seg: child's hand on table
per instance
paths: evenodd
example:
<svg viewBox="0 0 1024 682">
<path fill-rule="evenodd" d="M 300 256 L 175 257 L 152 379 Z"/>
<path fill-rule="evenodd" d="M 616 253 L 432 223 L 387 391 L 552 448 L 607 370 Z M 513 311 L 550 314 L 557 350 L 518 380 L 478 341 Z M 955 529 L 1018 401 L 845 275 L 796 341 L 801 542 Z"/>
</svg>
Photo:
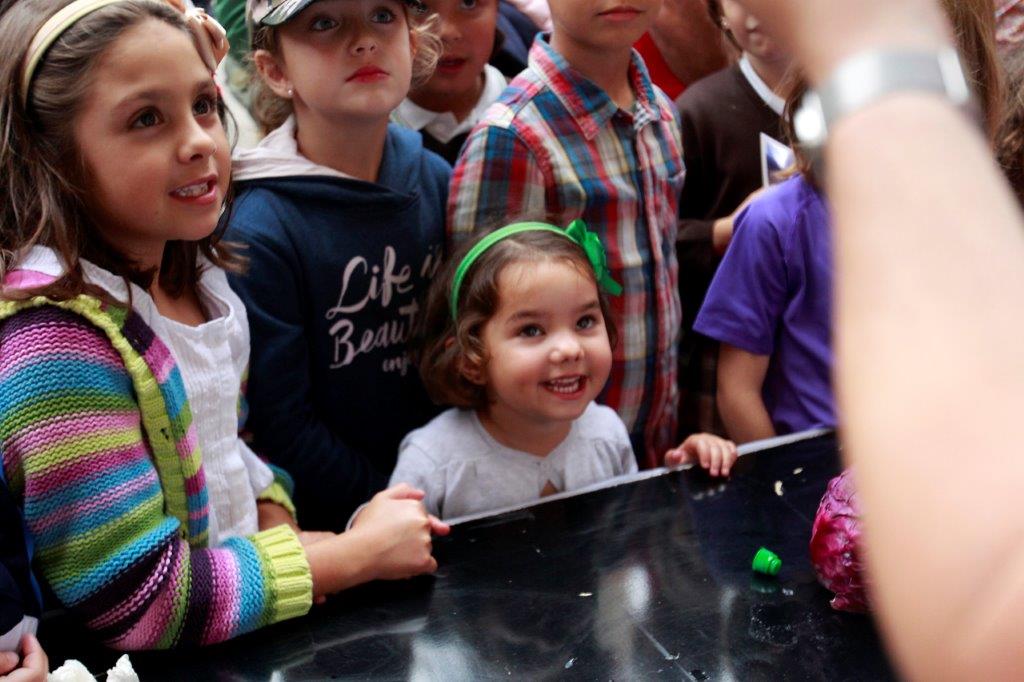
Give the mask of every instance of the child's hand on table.
<svg viewBox="0 0 1024 682">
<path fill-rule="evenodd" d="M 431 554 L 432 546 L 431 535 L 447 535 L 450 530 L 449 526 L 427 513 L 421 501 L 424 493 L 405 484 L 399 484 L 377 494 L 357 515 L 352 525 L 352 532 L 372 533 L 375 539 L 373 545 L 378 556 L 375 577 L 379 579 L 402 579 L 437 570 L 437 563 Z"/>
<path fill-rule="evenodd" d="M 1 679 L 10 682 L 45 682 L 49 670 L 47 656 L 35 636 L 27 634 L 22 637 L 21 647 L 24 655 L 21 659 L 16 652 L 0 652 L 0 676 L 5 676 Z"/>
<path fill-rule="evenodd" d="M 737 458 L 737 448 L 733 442 L 708 433 L 698 433 L 690 436 L 679 446 L 666 453 L 664 463 L 666 467 L 673 467 L 696 462 L 712 476 L 728 476 L 731 469 Z"/>
</svg>

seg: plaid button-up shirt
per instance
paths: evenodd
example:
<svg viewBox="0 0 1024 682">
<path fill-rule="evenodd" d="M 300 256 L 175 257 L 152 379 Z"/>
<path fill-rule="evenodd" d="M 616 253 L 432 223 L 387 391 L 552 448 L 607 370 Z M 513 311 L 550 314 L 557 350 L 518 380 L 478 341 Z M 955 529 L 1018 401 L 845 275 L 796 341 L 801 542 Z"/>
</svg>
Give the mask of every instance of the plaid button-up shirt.
<svg viewBox="0 0 1024 682">
<path fill-rule="evenodd" d="M 681 312 L 677 289 L 676 243 L 679 195 L 684 177 L 681 136 L 674 105 L 651 81 L 641 58 L 634 52 L 629 74 L 637 102 L 633 112 L 624 111 L 600 88 L 573 69 L 542 37 L 531 48 L 528 69 L 518 76 L 470 135 L 454 171 L 449 200 L 449 236 L 453 242 L 519 220 L 544 220 L 563 227 L 579 217 L 602 238 L 613 277 L 624 286 L 624 295 L 609 299 L 619 335 L 610 376 L 601 400 L 616 409 L 628 428 L 640 464 L 654 467 L 676 438 L 678 391 L 676 381 Z"/>
</svg>

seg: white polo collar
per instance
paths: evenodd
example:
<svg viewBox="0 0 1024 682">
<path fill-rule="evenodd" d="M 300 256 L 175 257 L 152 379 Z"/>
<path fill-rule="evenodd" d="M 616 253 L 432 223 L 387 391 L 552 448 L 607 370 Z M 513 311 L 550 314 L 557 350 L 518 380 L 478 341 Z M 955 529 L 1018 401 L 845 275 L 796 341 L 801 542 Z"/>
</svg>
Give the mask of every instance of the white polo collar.
<svg viewBox="0 0 1024 682">
<path fill-rule="evenodd" d="M 740 60 L 739 65 L 741 71 L 748 81 L 751 86 L 768 107 L 781 117 L 784 112 L 785 100 L 774 92 L 763 80 L 756 72 L 749 60 L 747 55 L 744 53 Z"/>
<path fill-rule="evenodd" d="M 459 135 L 470 131 L 483 116 L 488 107 L 499 98 L 507 85 L 504 75 L 496 68 L 488 64 L 484 68 L 485 82 L 481 96 L 474 108 L 464 120 L 459 122 L 451 112 L 434 112 L 421 107 L 407 98 L 401 102 L 393 115 L 394 121 L 408 128 L 419 131 L 424 130 L 444 145 Z"/>
</svg>

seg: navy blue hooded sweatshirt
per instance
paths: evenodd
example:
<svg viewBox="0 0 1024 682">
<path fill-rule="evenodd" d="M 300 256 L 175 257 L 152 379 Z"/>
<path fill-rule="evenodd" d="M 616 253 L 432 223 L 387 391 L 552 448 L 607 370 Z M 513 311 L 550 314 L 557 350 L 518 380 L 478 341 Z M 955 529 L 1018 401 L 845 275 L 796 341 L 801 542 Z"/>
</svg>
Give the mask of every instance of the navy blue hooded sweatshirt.
<svg viewBox="0 0 1024 682">
<path fill-rule="evenodd" d="M 297 152 L 292 119 L 254 148 L 236 155 L 234 170 L 237 197 L 225 239 L 246 245 L 247 272 L 230 280 L 246 306 L 251 330 L 252 354 L 247 396 L 254 449 L 293 475 L 300 526 L 311 529 L 342 530 L 351 512 L 387 484 L 403 436 L 436 414 L 409 359 L 407 343 L 428 286 L 443 257 L 445 209 L 451 168 L 439 157 L 423 149 L 419 134 L 390 125 L 377 184 L 356 180 L 309 161 Z"/>
<path fill-rule="evenodd" d="M 19 508 L 5 481 L 3 467 L 0 465 L 0 651 L 18 651 L 21 637 L 26 632 L 35 633 L 37 623 L 42 611 L 42 596 L 31 567 L 33 543 L 24 522 Z"/>
</svg>

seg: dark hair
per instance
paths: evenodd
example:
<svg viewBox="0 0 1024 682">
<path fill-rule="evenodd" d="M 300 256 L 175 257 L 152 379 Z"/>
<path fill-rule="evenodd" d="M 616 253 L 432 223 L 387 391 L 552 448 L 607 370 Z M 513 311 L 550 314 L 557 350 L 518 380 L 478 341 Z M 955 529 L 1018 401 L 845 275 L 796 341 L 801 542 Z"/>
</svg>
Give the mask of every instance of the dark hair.
<svg viewBox="0 0 1024 682">
<path fill-rule="evenodd" d="M 1007 78 L 1005 116 L 997 138 L 997 155 L 1001 166 L 1012 186 L 1023 209 L 1024 207 L 1024 50 L 1006 50 L 1004 57 L 1005 70 Z"/>
<path fill-rule="evenodd" d="M 81 104 L 94 80 L 93 65 L 126 30 L 147 20 L 157 20 L 188 33 L 182 15 L 166 3 L 153 0 L 127 0 L 98 9 L 68 28 L 46 53 L 35 72 L 27 104 L 21 100 L 22 67 L 29 44 L 42 24 L 67 4 L 69 0 L 20 0 L 6 4 L 0 17 L 0 54 L 6 55 L 0 66 L 0 261 L 0 283 L 24 252 L 35 244 L 54 248 L 68 269 L 64 276 L 53 284 L 25 291 L 3 291 L 6 298 L 23 298 L 40 295 L 63 301 L 86 292 L 111 300 L 108 294 L 85 283 L 80 261 L 86 259 L 147 289 L 152 283 L 153 271 L 138 271 L 134 263 L 103 238 L 91 214 L 84 185 L 86 169 L 74 137 L 74 123 Z M 225 244 L 218 245 L 221 230 L 197 242 L 171 241 L 166 245 L 159 276 L 160 284 L 174 297 L 196 286 L 200 274 L 196 256 L 201 252 L 217 266 L 236 268 L 239 261 Z"/>
<path fill-rule="evenodd" d="M 456 270 L 466 254 L 480 239 L 473 240 L 458 250 L 449 260 L 429 290 L 425 312 L 415 333 L 413 342 L 422 379 L 431 399 L 437 403 L 482 410 L 489 404 L 485 387 L 469 381 L 460 370 L 465 362 L 483 369 L 488 361 L 482 338 L 483 327 L 496 312 L 499 302 L 498 280 L 505 268 L 515 263 L 566 262 L 582 271 L 597 285 L 594 271 L 581 247 L 569 239 L 547 231 L 529 231 L 515 234 L 499 241 L 478 257 L 462 281 L 456 322 L 452 318 L 449 301 Z M 598 287 L 598 298 L 610 344 L 614 347 L 617 340 L 617 333 L 605 294 Z"/>
<path fill-rule="evenodd" d="M 954 31 L 957 48 L 966 78 L 980 106 L 983 129 L 990 146 L 994 146 L 999 125 L 1002 119 L 1003 101 L 1002 71 L 998 60 L 995 43 L 995 20 L 990 0 L 941 0 L 941 5 Z M 813 184 L 817 184 L 819 179 L 815 178 L 809 161 L 801 150 L 795 134 L 794 118 L 801 99 L 809 86 L 802 75 L 794 72 L 790 74 L 783 120 L 786 134 L 796 156 L 796 170 L 802 174 Z"/>
</svg>

